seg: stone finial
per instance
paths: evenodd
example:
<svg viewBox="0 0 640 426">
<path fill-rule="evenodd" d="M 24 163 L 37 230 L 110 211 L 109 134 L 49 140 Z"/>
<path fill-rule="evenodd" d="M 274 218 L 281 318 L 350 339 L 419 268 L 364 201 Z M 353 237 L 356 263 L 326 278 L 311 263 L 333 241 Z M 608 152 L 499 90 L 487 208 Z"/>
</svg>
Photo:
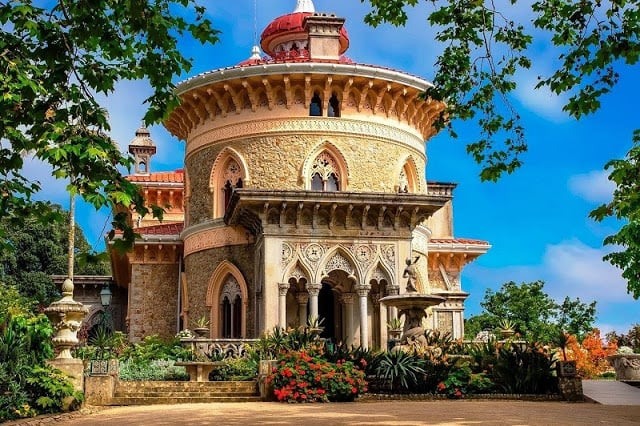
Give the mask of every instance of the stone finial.
<svg viewBox="0 0 640 426">
<path fill-rule="evenodd" d="M 52 323 L 55 331 L 52 342 L 59 354 L 56 359 L 74 359 L 70 350 L 79 343 L 77 336 L 77 332 L 81 325 L 82 321 L 88 312 L 88 308 L 81 303 L 73 300 L 73 295 L 74 285 L 71 279 L 67 278 L 62 285 L 62 291 L 63 297 L 45 309 L 45 313 Z"/>
<path fill-rule="evenodd" d="M 315 12 L 315 8 L 314 4 L 312 0 L 297 0 L 296 9 L 292 12 L 295 13 L 305 12 L 308 13 L 313 13 Z"/>
</svg>

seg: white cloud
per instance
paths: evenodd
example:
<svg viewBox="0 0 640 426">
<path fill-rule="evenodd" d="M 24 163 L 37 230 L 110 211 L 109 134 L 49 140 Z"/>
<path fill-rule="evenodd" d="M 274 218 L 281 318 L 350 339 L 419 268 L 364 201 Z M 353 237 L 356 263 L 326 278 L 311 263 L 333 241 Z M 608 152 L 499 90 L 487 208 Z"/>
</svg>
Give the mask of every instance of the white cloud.
<svg viewBox="0 0 640 426">
<path fill-rule="evenodd" d="M 571 176 L 568 182 L 568 186 L 571 192 L 590 202 L 599 203 L 604 203 L 610 201 L 616 184 L 608 179 L 608 173 L 604 170 L 597 170 L 582 174 Z"/>
<path fill-rule="evenodd" d="M 539 83 L 538 76 L 544 73 L 534 70 L 530 70 L 519 77 L 517 83 L 517 88 L 515 92 L 516 98 L 527 108 L 539 116 L 555 123 L 567 121 L 570 117 L 562 109 L 566 102 L 566 96 L 559 96 L 550 91 L 548 87 L 544 86 L 537 89 L 534 87 Z"/>
</svg>

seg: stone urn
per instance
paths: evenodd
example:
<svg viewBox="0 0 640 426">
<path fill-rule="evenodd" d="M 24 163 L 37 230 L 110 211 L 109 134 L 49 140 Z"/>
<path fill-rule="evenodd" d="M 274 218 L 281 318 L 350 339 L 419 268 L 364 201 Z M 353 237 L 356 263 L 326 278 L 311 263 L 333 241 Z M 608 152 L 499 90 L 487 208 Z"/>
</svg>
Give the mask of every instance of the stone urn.
<svg viewBox="0 0 640 426">
<path fill-rule="evenodd" d="M 607 357 L 610 364 L 615 370 L 616 376 L 616 380 L 623 381 L 640 382 L 640 354 L 632 353 L 618 353 Z"/>
</svg>

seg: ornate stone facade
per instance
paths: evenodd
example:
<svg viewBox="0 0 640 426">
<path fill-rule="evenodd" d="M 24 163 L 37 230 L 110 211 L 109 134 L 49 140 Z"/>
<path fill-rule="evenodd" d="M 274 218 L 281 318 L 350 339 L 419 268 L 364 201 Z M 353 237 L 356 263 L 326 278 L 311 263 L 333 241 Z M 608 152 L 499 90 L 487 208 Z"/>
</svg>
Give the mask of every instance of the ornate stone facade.
<svg viewBox="0 0 640 426">
<path fill-rule="evenodd" d="M 433 124 L 445 105 L 422 95 L 432 83 L 398 71 L 356 63 L 342 56 L 349 45 L 342 18 L 298 9 L 267 26 L 262 41 L 272 58 L 253 57 L 237 66 L 198 75 L 178 85 L 177 93 L 183 103 L 170 114 L 165 125 L 172 134 L 186 141 L 185 168 L 164 181 L 151 172 L 130 178 L 140 184 L 149 202 L 169 199 L 185 203 L 173 211 L 184 215 L 172 225 L 143 222 L 137 231 L 144 237 L 127 257 L 113 253 L 116 283 L 129 289 L 127 310 L 130 335 L 136 339 L 151 333 L 169 334 L 203 316 L 209 319 L 212 338 L 253 338 L 275 327 L 299 326 L 317 317 L 324 318 L 324 337 L 364 347 L 385 347 L 387 320 L 396 316 L 398 311 L 379 302 L 383 297 L 405 292 L 402 275 L 406 258 L 419 258 L 415 263 L 415 284 L 419 292 L 441 295 L 446 301 L 430 310 L 431 326 L 462 337 L 464 298 L 460 276 L 464 265 L 490 248 L 482 241 L 453 238 L 453 184 L 426 182 L 425 140 L 437 132 Z M 328 33 L 316 34 L 318 28 L 331 28 Z M 286 31 L 278 22 L 288 22 Z M 148 165 L 150 155 L 141 160 Z"/>
</svg>

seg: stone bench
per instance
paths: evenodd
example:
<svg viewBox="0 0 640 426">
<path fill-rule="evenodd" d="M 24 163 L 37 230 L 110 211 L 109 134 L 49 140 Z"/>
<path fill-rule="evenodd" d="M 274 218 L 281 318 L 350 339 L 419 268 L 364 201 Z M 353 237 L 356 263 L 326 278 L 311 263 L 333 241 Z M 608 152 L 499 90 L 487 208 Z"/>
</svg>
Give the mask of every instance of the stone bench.
<svg viewBox="0 0 640 426">
<path fill-rule="evenodd" d="M 205 362 L 207 361 L 189 361 L 187 362 L 177 362 L 173 365 L 180 366 L 184 366 L 190 378 L 190 381 L 201 382 L 205 382 L 209 381 L 209 375 L 214 368 L 223 365 L 223 362 L 219 361 Z"/>
</svg>

